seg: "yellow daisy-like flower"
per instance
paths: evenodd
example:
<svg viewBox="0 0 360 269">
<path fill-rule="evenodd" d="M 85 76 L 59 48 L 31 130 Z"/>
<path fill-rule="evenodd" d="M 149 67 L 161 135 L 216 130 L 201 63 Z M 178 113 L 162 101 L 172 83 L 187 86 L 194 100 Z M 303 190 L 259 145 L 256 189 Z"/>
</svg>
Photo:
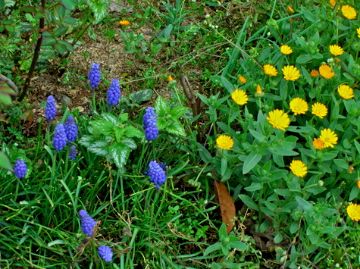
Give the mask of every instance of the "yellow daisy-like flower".
<svg viewBox="0 0 360 269">
<path fill-rule="evenodd" d="M 329 4 L 330 4 L 333 9 L 336 4 L 336 0 L 329 0 Z"/>
<path fill-rule="evenodd" d="M 344 51 L 341 46 L 334 44 L 336 45 L 330 45 L 329 48 L 330 53 L 335 56 L 339 56 L 343 54 L 344 52 Z"/>
<path fill-rule="evenodd" d="M 354 221 L 360 221 L 360 206 L 359 204 L 355 204 L 351 203 L 347 206 L 346 212 L 347 211 L 348 216 Z"/>
<path fill-rule="evenodd" d="M 322 77 L 326 79 L 330 79 L 335 76 L 335 74 L 331 67 L 330 66 L 326 64 L 322 64 L 319 68 L 319 72 Z"/>
<path fill-rule="evenodd" d="M 360 180 L 359 178 L 356 182 L 357 189 L 358 187 L 360 190 Z"/>
<path fill-rule="evenodd" d="M 340 96 L 344 99 L 350 99 L 354 97 L 354 92 L 352 88 L 345 84 L 340 85 L 337 89 L 337 90 Z"/>
<path fill-rule="evenodd" d="M 341 7 L 341 11 L 344 17 L 350 20 L 352 20 L 356 18 L 357 14 L 356 10 L 351 6 L 349 5 L 344 5 Z"/>
<path fill-rule="evenodd" d="M 284 79 L 288 81 L 296 81 L 300 76 L 300 72 L 295 66 L 291 65 L 287 66 L 285 66 L 282 68 L 283 76 L 284 74 Z"/>
<path fill-rule="evenodd" d="M 360 28 L 358 28 L 356 29 L 358 37 L 359 39 L 360 37 Z"/>
<path fill-rule="evenodd" d="M 126 20 L 121 20 L 117 23 L 121 26 L 129 26 L 131 24 L 130 21 Z"/>
<path fill-rule="evenodd" d="M 319 71 L 314 69 L 312 71 L 311 69 L 310 76 L 314 78 L 319 76 Z"/>
<path fill-rule="evenodd" d="M 238 80 L 241 84 L 245 84 L 247 81 L 247 80 L 244 76 L 240 75 L 239 74 Z"/>
<path fill-rule="evenodd" d="M 324 143 L 320 138 L 314 138 L 313 143 L 313 147 L 318 150 L 320 150 L 324 149 L 325 144 Z"/>
<path fill-rule="evenodd" d="M 307 167 L 305 163 L 299 160 L 293 160 L 290 164 L 290 169 L 292 173 L 296 176 L 300 177 L 304 177 L 307 173 Z"/>
<path fill-rule="evenodd" d="M 263 70 L 266 75 L 271 76 L 277 76 L 278 72 L 276 68 L 272 65 L 270 64 L 266 64 L 263 66 Z"/>
<path fill-rule="evenodd" d="M 216 144 L 218 148 L 225 150 L 229 150 L 233 148 L 234 143 L 233 139 L 230 136 L 226 135 L 219 135 L 216 140 Z"/>
<path fill-rule="evenodd" d="M 268 117 L 267 115 L 267 120 L 272 126 L 272 127 L 280 130 L 285 131 L 285 129 L 289 127 L 290 121 L 290 119 L 287 113 L 282 110 L 276 109 L 274 110 L 269 112 Z"/>
<path fill-rule="evenodd" d="M 290 104 L 290 109 L 295 115 L 304 114 L 308 111 L 308 105 L 306 101 L 304 99 L 296 97 L 291 100 L 289 106 Z"/>
<path fill-rule="evenodd" d="M 247 103 L 248 99 L 248 97 L 245 91 L 241 89 L 235 89 L 231 94 L 231 96 L 235 103 L 239 105 L 245 105 Z"/>
<path fill-rule="evenodd" d="M 319 139 L 320 138 L 323 142 L 324 144 L 324 148 L 330 148 L 328 147 L 334 148 L 334 145 L 336 145 L 338 140 L 338 138 L 335 132 L 330 129 L 326 128 L 328 129 L 325 129 L 321 130 Z"/>
<path fill-rule="evenodd" d="M 320 118 L 324 118 L 327 115 L 328 111 L 327 107 L 324 104 L 317 102 L 313 104 L 311 110 L 312 110 L 312 114 Z"/>
<path fill-rule="evenodd" d="M 174 78 L 170 75 L 167 76 L 167 81 L 170 82 L 174 81 Z"/>
<path fill-rule="evenodd" d="M 256 87 L 256 91 L 255 95 L 258 96 L 263 96 L 264 94 L 262 88 L 258 83 Z"/>
<path fill-rule="evenodd" d="M 287 45 L 282 45 L 280 48 L 280 52 L 285 55 L 290 55 L 293 51 L 291 47 Z"/>
</svg>

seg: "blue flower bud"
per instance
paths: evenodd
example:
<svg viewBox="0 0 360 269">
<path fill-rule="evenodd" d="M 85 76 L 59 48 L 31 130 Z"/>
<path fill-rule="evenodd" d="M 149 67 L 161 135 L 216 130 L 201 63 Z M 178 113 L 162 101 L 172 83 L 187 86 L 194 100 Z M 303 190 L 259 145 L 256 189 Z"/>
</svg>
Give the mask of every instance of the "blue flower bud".
<svg viewBox="0 0 360 269">
<path fill-rule="evenodd" d="M 145 132 L 145 136 L 148 141 L 150 141 L 154 140 L 158 137 L 159 133 L 159 131 L 157 125 L 157 116 L 154 108 L 152 107 L 147 107 L 143 119 L 143 125 Z"/>
<path fill-rule="evenodd" d="M 74 120 L 73 116 L 71 115 L 69 115 L 66 122 L 65 122 L 64 126 L 67 139 L 69 142 L 73 142 L 76 140 L 78 133 L 78 127 Z"/>
<path fill-rule="evenodd" d="M 107 102 L 109 106 L 114 106 L 118 105 L 119 102 L 121 97 L 121 91 L 118 79 L 113 79 L 109 88 L 107 92 Z"/>
<path fill-rule="evenodd" d="M 67 140 L 64 125 L 60 123 L 56 125 L 53 138 L 53 145 L 56 151 L 60 151 L 66 146 L 67 142 Z"/>
<path fill-rule="evenodd" d="M 88 214 L 86 210 L 80 210 L 79 213 L 81 226 L 82 232 L 86 235 L 90 237 L 93 236 L 94 232 L 94 229 L 96 225 L 96 221 L 90 216 Z"/>
<path fill-rule="evenodd" d="M 106 246 L 103 245 L 98 247 L 98 253 L 101 258 L 106 262 L 111 262 L 112 260 L 113 253 L 111 248 L 107 246 Z"/>
<path fill-rule="evenodd" d="M 147 174 L 150 178 L 150 180 L 155 186 L 158 189 L 165 183 L 166 179 L 166 174 L 163 168 L 155 161 L 150 161 L 148 171 L 147 169 Z"/>
<path fill-rule="evenodd" d="M 56 106 L 56 102 L 55 98 L 51 95 L 49 96 L 48 96 L 45 108 L 45 117 L 47 121 L 51 121 L 51 120 L 55 119 L 57 111 Z"/>
<path fill-rule="evenodd" d="M 21 159 L 17 159 L 13 167 L 14 175 L 18 178 L 20 179 L 25 177 L 27 172 L 27 167 L 26 163 L 22 160 Z"/>
<path fill-rule="evenodd" d="M 69 156 L 68 154 L 69 159 L 74 160 L 76 159 L 77 154 L 77 150 L 75 145 L 73 145 L 70 147 Z"/>
<path fill-rule="evenodd" d="M 92 63 L 91 68 L 88 74 L 88 78 L 90 85 L 91 89 L 93 90 L 99 86 L 101 80 L 101 76 L 100 65 L 96 63 Z"/>
</svg>

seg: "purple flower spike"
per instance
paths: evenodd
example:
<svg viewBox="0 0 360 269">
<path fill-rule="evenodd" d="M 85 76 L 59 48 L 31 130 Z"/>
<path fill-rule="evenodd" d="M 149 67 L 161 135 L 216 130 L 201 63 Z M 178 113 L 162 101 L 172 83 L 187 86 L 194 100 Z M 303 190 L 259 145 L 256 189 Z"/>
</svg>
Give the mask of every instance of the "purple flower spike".
<svg viewBox="0 0 360 269">
<path fill-rule="evenodd" d="M 145 136 L 148 141 L 150 141 L 154 140 L 158 137 L 159 133 L 159 131 L 157 125 L 157 116 L 154 108 L 153 107 L 149 107 L 147 108 L 143 118 L 143 124 L 145 132 Z"/>
<path fill-rule="evenodd" d="M 66 146 L 67 142 L 67 140 L 64 125 L 60 123 L 56 125 L 53 138 L 53 145 L 56 151 L 60 151 Z"/>
<path fill-rule="evenodd" d="M 90 237 L 93 236 L 94 232 L 94 229 L 96 225 L 96 221 L 90 216 L 88 214 L 86 210 L 80 210 L 79 213 L 81 225 L 82 232 L 86 235 Z"/>
<path fill-rule="evenodd" d="M 150 180 L 155 186 L 158 189 L 165 183 L 166 179 L 166 174 L 163 168 L 155 161 L 150 161 L 149 166 L 149 170 L 148 168 L 147 174 L 150 178 Z"/>
<path fill-rule="evenodd" d="M 99 256 L 106 262 L 111 262 L 112 260 L 113 253 L 111 248 L 107 246 L 101 245 L 103 246 L 99 246 L 98 251 Z"/>
<path fill-rule="evenodd" d="M 99 86 L 101 79 L 101 77 L 100 64 L 94 63 L 92 63 L 91 68 L 88 74 L 88 78 L 90 85 L 91 89 L 93 90 Z"/>
<path fill-rule="evenodd" d="M 75 160 L 77 155 L 77 150 L 75 145 L 72 145 L 70 148 L 69 154 L 68 156 L 70 160 Z"/>
<path fill-rule="evenodd" d="M 121 91 L 118 79 L 113 79 L 109 88 L 107 92 L 107 102 L 109 106 L 114 106 L 118 105 L 119 102 L 121 97 Z"/>
<path fill-rule="evenodd" d="M 67 139 L 69 142 L 73 142 L 76 140 L 78 133 L 78 127 L 74 120 L 73 116 L 71 115 L 69 115 L 66 122 L 65 122 L 64 126 Z"/>
<path fill-rule="evenodd" d="M 24 178 L 26 175 L 27 171 L 27 167 L 26 163 L 22 160 L 21 159 L 17 159 L 13 167 L 14 175 L 19 179 Z"/>
<path fill-rule="evenodd" d="M 55 119 L 57 111 L 56 106 L 56 102 L 55 98 L 51 95 L 49 96 L 48 96 L 45 108 L 45 117 L 47 121 L 50 121 Z"/>
</svg>

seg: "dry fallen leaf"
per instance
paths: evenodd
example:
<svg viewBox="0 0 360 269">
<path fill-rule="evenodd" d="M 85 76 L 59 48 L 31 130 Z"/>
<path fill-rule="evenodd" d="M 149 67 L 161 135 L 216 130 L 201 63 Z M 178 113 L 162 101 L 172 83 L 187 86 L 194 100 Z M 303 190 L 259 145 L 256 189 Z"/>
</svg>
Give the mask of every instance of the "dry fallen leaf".
<svg viewBox="0 0 360 269">
<path fill-rule="evenodd" d="M 225 223 L 227 227 L 227 232 L 229 233 L 232 229 L 234 225 L 234 221 L 236 212 L 234 203 L 233 199 L 229 193 L 226 186 L 221 182 L 219 182 L 215 180 L 214 182 L 214 186 L 216 195 L 219 202 L 221 213 L 223 223 Z"/>
</svg>

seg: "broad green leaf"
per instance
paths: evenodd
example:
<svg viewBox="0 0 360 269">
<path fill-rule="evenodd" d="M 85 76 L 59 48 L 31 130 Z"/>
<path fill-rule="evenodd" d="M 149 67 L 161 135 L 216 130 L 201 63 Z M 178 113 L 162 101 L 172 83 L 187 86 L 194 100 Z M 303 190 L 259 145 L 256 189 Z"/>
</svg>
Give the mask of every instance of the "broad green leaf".
<svg viewBox="0 0 360 269">
<path fill-rule="evenodd" d="M 208 256 L 210 253 L 220 250 L 222 245 L 221 242 L 218 242 L 216 243 L 212 245 L 211 245 L 205 249 L 204 254 L 204 256 Z"/>
<path fill-rule="evenodd" d="M 140 103 L 146 102 L 150 100 L 151 100 L 153 94 L 153 90 L 149 89 L 143 89 L 145 90 L 140 90 L 132 93 L 129 95 L 129 99 L 133 102 L 137 104 L 142 104 Z"/>
<path fill-rule="evenodd" d="M 246 251 L 248 249 L 248 245 L 246 243 L 239 241 L 235 241 L 231 242 L 227 245 L 231 248 L 238 249 L 236 250 L 242 251 Z"/>
<path fill-rule="evenodd" d="M 9 95 L 0 93 L 0 104 L 7 105 L 11 105 L 12 103 L 11 97 Z"/>
<path fill-rule="evenodd" d="M 220 168 L 221 172 L 220 170 L 221 174 L 221 178 L 223 178 L 227 169 L 228 165 L 227 159 L 223 157 L 222 159 L 221 157 L 221 170 Z"/>
<path fill-rule="evenodd" d="M 3 168 L 8 170 L 12 170 L 12 166 L 8 158 L 5 154 L 6 153 L 0 152 L 0 168 Z"/>
<path fill-rule="evenodd" d="M 261 183 L 255 183 L 255 182 L 250 185 L 251 186 L 245 187 L 245 191 L 246 190 L 250 192 L 252 192 L 260 190 L 264 187 L 263 186 Z"/>
<path fill-rule="evenodd" d="M 157 113 L 159 117 L 163 116 L 165 117 L 170 112 L 170 108 L 168 104 L 165 100 L 165 99 L 160 96 L 159 96 L 156 101 L 155 104 L 155 110 Z"/>
<path fill-rule="evenodd" d="M 258 205 L 253 201 L 254 200 L 247 195 L 241 194 L 240 193 L 239 197 L 244 204 L 248 207 L 255 210 L 259 210 Z"/>
<path fill-rule="evenodd" d="M 130 125 L 125 128 L 124 133 L 125 136 L 130 138 L 135 137 L 140 138 L 140 139 L 144 137 L 144 136 L 143 132 L 133 126 Z"/>
<path fill-rule="evenodd" d="M 186 136 L 185 130 L 184 129 L 180 122 L 176 121 L 177 122 L 173 122 L 170 125 L 163 129 L 166 131 L 169 133 L 179 136 Z M 161 129 L 159 125 L 159 130 L 161 130 L 162 128 Z"/>
<path fill-rule="evenodd" d="M 95 20 L 95 24 L 99 23 L 107 14 L 108 9 L 110 2 L 109 4 L 109 0 L 87 0 L 87 2 L 89 6 L 93 13 Z"/>
<path fill-rule="evenodd" d="M 235 87 L 233 85 L 226 77 L 222 76 L 221 77 L 221 82 L 224 87 L 225 87 L 229 94 L 230 93 L 234 90 Z"/>
<path fill-rule="evenodd" d="M 73 10 L 74 9 L 76 5 L 75 1 L 71 0 L 61 0 L 61 1 L 66 8 L 70 10 Z"/>
<path fill-rule="evenodd" d="M 298 196 L 296 196 L 295 199 L 298 205 L 302 210 L 307 211 L 311 210 L 313 208 L 312 204 L 302 198 Z"/>
<path fill-rule="evenodd" d="M 196 143 L 197 145 L 198 150 L 201 160 L 205 162 L 206 163 L 210 163 L 213 159 L 213 158 L 210 153 L 202 144 L 198 143 Z"/>
<path fill-rule="evenodd" d="M 247 157 L 244 162 L 243 167 L 243 174 L 246 174 L 252 170 L 258 163 L 261 160 L 262 156 L 261 154 L 255 152 L 251 152 Z"/>
</svg>

